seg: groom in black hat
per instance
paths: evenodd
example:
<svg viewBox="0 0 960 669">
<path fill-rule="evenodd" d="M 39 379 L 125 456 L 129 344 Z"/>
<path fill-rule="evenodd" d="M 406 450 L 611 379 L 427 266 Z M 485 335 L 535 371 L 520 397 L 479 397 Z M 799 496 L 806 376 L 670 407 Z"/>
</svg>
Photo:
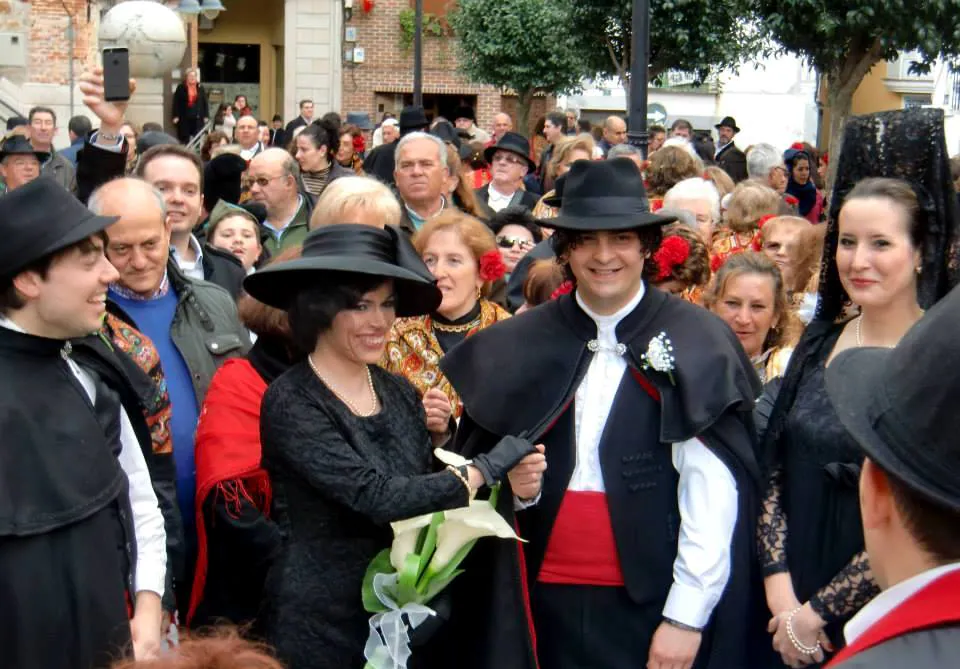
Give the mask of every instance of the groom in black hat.
<svg viewBox="0 0 960 669">
<path fill-rule="evenodd" d="M 866 452 L 860 480 L 860 505 L 866 546 L 873 576 L 884 591 L 866 606 L 845 626 L 846 646 L 829 666 L 844 669 L 891 669 L 905 667 L 924 669 L 956 666 L 960 651 L 960 419 L 956 401 L 960 394 L 960 349 L 954 331 L 960 319 L 960 290 L 955 289 L 921 319 L 894 349 L 858 348 L 840 353 L 826 370 L 827 389 L 841 422 Z"/>
<path fill-rule="evenodd" d="M 736 183 L 746 180 L 748 176 L 745 154 L 734 144 L 734 137 L 741 131 L 734 118 L 726 115 L 719 123 L 714 126 L 718 133 L 717 148 L 715 158 L 717 163 L 731 178 Z"/>
<path fill-rule="evenodd" d="M 149 659 L 159 651 L 166 559 L 164 524 L 134 424 L 143 422 L 138 395 L 130 390 L 111 350 L 98 355 L 102 341 L 90 333 L 99 332 L 105 313 L 107 288 L 119 275 L 104 255 L 104 229 L 116 219 L 94 215 L 57 182 L 43 176 L 0 198 L 0 233 L 7 243 L 0 247 L 0 420 L 5 447 L 0 450 L 0 600 L 11 623 L 0 625 L 0 643 L 5 667 L 106 667 L 132 644 L 136 659 Z M 142 425 L 141 436 L 149 446 L 149 429 Z"/>
<path fill-rule="evenodd" d="M 650 286 L 663 225 L 674 219 L 650 214 L 640 172 L 631 161 L 576 162 L 568 174 L 552 240 L 573 292 L 467 339 L 446 355 L 440 365 L 465 404 L 454 447 L 468 458 L 485 452 L 507 434 L 545 445 L 544 453 L 531 455 L 509 478 L 510 494 L 501 494 L 498 511 L 517 524 L 527 545 L 478 543 L 458 584 L 450 639 L 459 646 L 460 667 L 535 669 L 621 669 L 625 667 L 733 669 L 748 666 L 753 574 L 753 532 L 759 474 L 754 455 L 751 410 L 760 384 L 730 329 L 708 312 Z"/>
</svg>

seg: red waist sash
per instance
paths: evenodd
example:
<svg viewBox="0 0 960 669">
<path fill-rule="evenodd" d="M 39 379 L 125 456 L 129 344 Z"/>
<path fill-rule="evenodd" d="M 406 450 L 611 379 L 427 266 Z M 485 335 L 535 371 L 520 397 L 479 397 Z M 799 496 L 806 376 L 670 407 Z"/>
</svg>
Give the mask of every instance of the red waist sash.
<svg viewBox="0 0 960 669">
<path fill-rule="evenodd" d="M 538 578 L 538 582 L 554 584 L 607 586 L 623 586 L 624 582 L 612 527 L 606 495 L 602 492 L 568 491 L 564 496 L 552 530 Z"/>
</svg>

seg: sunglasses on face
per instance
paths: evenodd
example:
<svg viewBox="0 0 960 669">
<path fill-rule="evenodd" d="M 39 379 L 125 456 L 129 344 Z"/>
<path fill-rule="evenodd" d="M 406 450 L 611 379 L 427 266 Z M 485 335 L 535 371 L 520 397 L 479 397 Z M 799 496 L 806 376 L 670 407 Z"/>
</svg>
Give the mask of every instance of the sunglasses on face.
<svg viewBox="0 0 960 669">
<path fill-rule="evenodd" d="M 498 246 L 505 249 L 511 249 L 518 246 L 522 250 L 528 250 L 534 247 L 533 242 L 522 238 L 514 237 L 498 236 L 496 239 Z"/>
</svg>

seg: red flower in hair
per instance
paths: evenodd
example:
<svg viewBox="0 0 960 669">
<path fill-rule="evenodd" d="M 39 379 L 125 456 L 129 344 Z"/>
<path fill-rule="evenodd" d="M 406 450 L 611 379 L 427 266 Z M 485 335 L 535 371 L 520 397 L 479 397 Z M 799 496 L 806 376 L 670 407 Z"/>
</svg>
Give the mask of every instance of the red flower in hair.
<svg viewBox="0 0 960 669">
<path fill-rule="evenodd" d="M 655 199 L 650 202 L 650 210 L 653 214 L 663 208 L 663 199 Z"/>
<path fill-rule="evenodd" d="M 711 271 L 715 273 L 718 271 L 723 264 L 727 256 L 721 255 L 714 255 L 711 259 L 710 265 L 711 267 Z"/>
<path fill-rule="evenodd" d="M 553 292 L 550 297 L 551 300 L 555 300 L 564 295 L 571 293 L 574 289 L 574 285 L 572 281 L 566 280 L 559 285 Z"/>
<path fill-rule="evenodd" d="M 675 235 L 666 238 L 655 253 L 654 258 L 658 270 L 657 279 L 658 283 L 669 279 L 675 268 L 685 262 L 689 256 L 690 250 L 690 246 L 687 240 Z"/>
<path fill-rule="evenodd" d="M 796 142 L 791 145 L 791 149 L 797 150 L 799 151 L 803 151 L 805 150 L 804 145 L 802 142 Z"/>
<path fill-rule="evenodd" d="M 791 195 L 786 195 L 784 199 L 786 203 L 792 206 L 798 206 L 799 204 L 799 200 L 795 197 Z"/>
<path fill-rule="evenodd" d="M 759 219 L 757 228 L 761 230 L 767 222 L 776 217 L 773 215 L 764 215 Z"/>
<path fill-rule="evenodd" d="M 503 277 L 506 273 L 506 267 L 498 250 L 492 250 L 485 253 L 480 257 L 479 266 L 480 268 L 479 275 L 482 280 L 486 282 L 493 282 Z"/>
</svg>

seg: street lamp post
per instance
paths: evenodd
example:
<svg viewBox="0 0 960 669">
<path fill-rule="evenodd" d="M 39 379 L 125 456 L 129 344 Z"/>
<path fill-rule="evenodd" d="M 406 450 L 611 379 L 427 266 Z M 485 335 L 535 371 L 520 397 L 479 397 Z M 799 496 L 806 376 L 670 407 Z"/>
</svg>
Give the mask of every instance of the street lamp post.
<svg viewBox="0 0 960 669">
<path fill-rule="evenodd" d="M 415 5 L 414 48 L 413 104 L 416 106 L 422 106 L 423 102 L 422 98 L 423 56 L 423 0 L 416 0 Z"/>
<path fill-rule="evenodd" d="M 630 144 L 639 148 L 646 158 L 649 138 L 647 128 L 649 49 L 650 15 L 649 0 L 634 0 L 633 4 L 631 53 L 632 57 L 630 80 L 629 115 L 629 125 L 628 140 Z"/>
</svg>

